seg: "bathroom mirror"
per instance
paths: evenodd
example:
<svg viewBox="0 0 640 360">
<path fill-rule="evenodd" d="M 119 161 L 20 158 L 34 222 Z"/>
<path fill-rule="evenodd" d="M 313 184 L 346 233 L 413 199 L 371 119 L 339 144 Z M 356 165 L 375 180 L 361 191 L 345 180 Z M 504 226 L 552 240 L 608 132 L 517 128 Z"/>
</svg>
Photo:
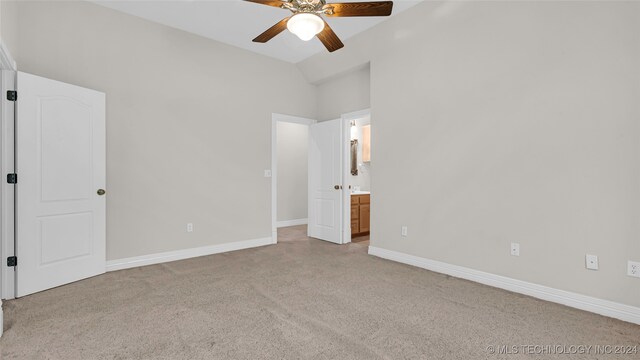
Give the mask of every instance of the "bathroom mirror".
<svg viewBox="0 0 640 360">
<path fill-rule="evenodd" d="M 357 176 L 358 174 L 358 168 L 357 164 L 358 158 L 357 160 L 358 146 L 358 141 L 358 139 L 351 140 L 351 145 L 350 149 L 351 157 L 351 175 Z"/>
</svg>

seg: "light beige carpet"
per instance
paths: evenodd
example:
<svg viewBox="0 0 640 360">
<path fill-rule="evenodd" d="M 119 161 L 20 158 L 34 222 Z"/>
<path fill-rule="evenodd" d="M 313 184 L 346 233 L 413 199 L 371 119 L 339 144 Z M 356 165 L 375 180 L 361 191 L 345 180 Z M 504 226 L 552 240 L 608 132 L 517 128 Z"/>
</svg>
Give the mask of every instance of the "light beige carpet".
<svg viewBox="0 0 640 360">
<path fill-rule="evenodd" d="M 609 359 L 639 359 L 640 355 L 558 355 L 552 356 L 491 354 L 487 347 L 502 345 L 619 345 L 640 346 L 640 326 L 631 324 L 369 256 L 364 245 L 356 244 L 341 246 L 306 238 L 303 226 L 285 229 L 278 245 L 114 272 L 5 303 L 5 333 L 0 342 L 2 359 L 493 359 L 547 358 L 568 359 L 594 358 Z"/>
</svg>

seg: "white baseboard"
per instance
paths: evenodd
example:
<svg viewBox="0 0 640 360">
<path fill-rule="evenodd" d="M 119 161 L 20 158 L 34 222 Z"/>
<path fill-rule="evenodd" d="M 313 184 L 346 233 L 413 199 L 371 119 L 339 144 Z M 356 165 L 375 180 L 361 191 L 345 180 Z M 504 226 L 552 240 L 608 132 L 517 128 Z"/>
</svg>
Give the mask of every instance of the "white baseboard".
<svg viewBox="0 0 640 360">
<path fill-rule="evenodd" d="M 155 264 L 168 262 L 203 256 L 233 251 L 269 245 L 275 243 L 272 237 L 262 238 L 214 245 L 167 252 L 146 255 L 107 261 L 107 272 Z"/>
<path fill-rule="evenodd" d="M 278 228 L 283 227 L 294 226 L 299 225 L 303 225 L 308 223 L 308 219 L 306 218 L 302 218 L 304 219 L 295 219 L 291 220 L 279 221 L 277 222 L 277 226 Z"/>
<path fill-rule="evenodd" d="M 368 252 L 371 255 L 437 272 L 518 293 L 598 314 L 637 324 L 640 324 L 640 308 L 579 294 L 510 278 L 463 267 L 380 248 L 370 246 Z"/>
</svg>

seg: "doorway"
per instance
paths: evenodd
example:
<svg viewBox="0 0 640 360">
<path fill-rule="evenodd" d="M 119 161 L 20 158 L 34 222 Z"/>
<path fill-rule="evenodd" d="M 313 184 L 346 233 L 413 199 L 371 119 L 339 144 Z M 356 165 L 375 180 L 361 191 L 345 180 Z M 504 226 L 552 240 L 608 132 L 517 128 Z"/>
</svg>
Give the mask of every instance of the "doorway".
<svg viewBox="0 0 640 360">
<path fill-rule="evenodd" d="M 272 114 L 272 164 L 271 168 L 272 216 L 272 235 L 273 241 L 278 242 L 278 228 L 292 228 L 287 233 L 293 233 L 306 236 L 306 230 L 308 220 L 307 211 L 308 154 L 309 132 L 309 127 L 317 121 L 307 118 L 278 114 Z"/>
<path fill-rule="evenodd" d="M 349 129 L 348 145 L 349 145 L 348 153 L 345 158 L 349 165 L 347 170 L 348 198 L 344 205 L 346 215 L 345 222 L 348 232 L 344 234 L 347 241 L 369 245 L 371 226 L 370 218 L 371 206 L 371 129 L 370 110 L 367 109 L 342 115 L 342 120 Z"/>
<path fill-rule="evenodd" d="M 369 114 L 358 116 L 349 121 L 350 131 L 350 167 L 349 171 L 350 189 L 350 218 L 351 240 L 353 242 L 368 244 L 370 237 L 371 184 L 371 127 Z"/>
<path fill-rule="evenodd" d="M 272 232 L 274 242 L 278 242 L 278 228 L 287 228 L 287 233 L 302 235 L 339 244 L 346 244 L 352 241 L 368 245 L 370 230 L 371 191 L 370 186 L 370 160 L 371 138 L 370 111 L 368 109 L 341 115 L 339 119 L 319 122 L 309 119 L 273 113 L 272 120 Z M 307 210 L 305 219 L 301 217 L 302 212 L 293 213 L 291 209 L 300 208 L 300 184 L 305 175 L 308 180 L 306 195 Z M 300 156 L 306 150 L 308 154 L 307 172 Z M 306 138 L 308 145 L 307 149 L 302 149 L 301 138 Z M 298 152 L 293 154 L 282 154 L 282 152 Z M 299 226 L 294 230 L 291 226 Z M 291 136 L 297 139 L 286 138 Z"/>
</svg>

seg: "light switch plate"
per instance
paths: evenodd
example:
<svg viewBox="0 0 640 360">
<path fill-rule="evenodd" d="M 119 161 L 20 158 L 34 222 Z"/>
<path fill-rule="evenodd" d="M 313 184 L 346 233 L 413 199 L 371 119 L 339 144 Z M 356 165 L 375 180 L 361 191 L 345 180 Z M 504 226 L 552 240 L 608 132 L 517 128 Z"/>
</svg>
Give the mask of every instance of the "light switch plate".
<svg viewBox="0 0 640 360">
<path fill-rule="evenodd" d="M 586 254 L 585 258 L 586 264 L 586 268 L 592 270 L 598 270 L 598 258 L 596 255 Z"/>
<path fill-rule="evenodd" d="M 272 173 L 270 169 L 266 169 L 265 171 L 264 169 L 264 177 L 266 178 L 270 178 L 272 175 Z"/>
</svg>

